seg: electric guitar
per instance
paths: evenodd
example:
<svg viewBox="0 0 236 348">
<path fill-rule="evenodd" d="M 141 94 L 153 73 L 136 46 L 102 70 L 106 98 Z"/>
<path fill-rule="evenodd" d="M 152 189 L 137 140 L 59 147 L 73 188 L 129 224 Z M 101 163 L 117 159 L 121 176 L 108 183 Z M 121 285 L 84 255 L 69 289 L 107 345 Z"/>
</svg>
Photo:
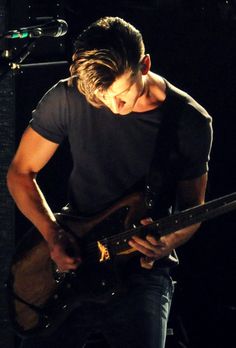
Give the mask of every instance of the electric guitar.
<svg viewBox="0 0 236 348">
<path fill-rule="evenodd" d="M 17 334 L 23 337 L 28 337 L 34 335 L 48 335 L 61 324 L 74 308 L 78 307 L 83 301 L 107 301 L 121 291 L 119 272 L 119 264 L 134 254 L 135 250 L 129 246 L 128 241 L 134 234 L 143 237 L 151 233 L 157 238 L 194 224 L 219 216 L 236 208 L 236 193 L 231 194 L 163 218 L 145 226 L 138 224 L 141 218 L 146 217 L 147 211 L 142 193 L 134 193 L 122 199 L 108 209 L 97 215 L 89 218 L 82 218 L 64 213 L 55 214 L 56 218 L 62 227 L 77 238 L 82 251 L 82 262 L 76 271 L 60 273 L 51 259 L 47 244 L 38 231 L 34 229 L 27 233 L 16 250 L 10 269 L 10 274 L 6 285 L 9 303 L 10 320 Z"/>
</svg>

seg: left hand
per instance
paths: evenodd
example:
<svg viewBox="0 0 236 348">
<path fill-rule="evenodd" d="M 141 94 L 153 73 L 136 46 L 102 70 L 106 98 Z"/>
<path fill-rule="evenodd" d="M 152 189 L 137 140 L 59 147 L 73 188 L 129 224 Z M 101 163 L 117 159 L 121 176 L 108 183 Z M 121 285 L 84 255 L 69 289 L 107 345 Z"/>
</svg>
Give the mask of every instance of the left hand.
<svg viewBox="0 0 236 348">
<path fill-rule="evenodd" d="M 169 255 L 174 248 L 174 246 L 171 240 L 171 235 L 161 237 L 160 239 L 157 239 L 151 235 L 147 235 L 145 240 L 137 236 L 133 236 L 128 243 L 131 247 L 141 252 L 146 256 L 141 257 L 140 262 L 142 267 L 148 269 L 152 268 L 155 261 Z M 147 225 L 153 222 L 151 218 L 145 218 L 140 221 L 142 225 Z"/>
</svg>

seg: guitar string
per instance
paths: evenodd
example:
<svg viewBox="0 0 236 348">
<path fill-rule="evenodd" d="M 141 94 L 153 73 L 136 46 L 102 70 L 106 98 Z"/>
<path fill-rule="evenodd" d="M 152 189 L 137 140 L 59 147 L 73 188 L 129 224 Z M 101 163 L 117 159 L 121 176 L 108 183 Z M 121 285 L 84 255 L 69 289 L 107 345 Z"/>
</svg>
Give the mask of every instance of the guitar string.
<svg viewBox="0 0 236 348">
<path fill-rule="evenodd" d="M 122 248 L 122 246 L 127 245 L 127 240 L 132 236 L 141 232 L 146 229 L 147 231 L 147 227 L 151 228 L 155 227 L 156 229 L 156 223 L 154 223 L 148 226 L 142 226 L 132 229 L 129 230 L 122 233 L 119 233 L 116 235 L 100 239 L 99 242 L 109 249 L 109 247 L 112 248 L 112 251 L 116 251 Z M 98 251 L 98 248 L 97 241 L 90 243 L 87 249 L 87 253 L 91 253 L 95 251 Z M 159 228 L 159 233 L 162 234 L 161 230 L 169 230 L 167 229 L 173 226 L 173 221 L 169 222 L 165 225 L 160 223 Z M 176 228 L 182 222 L 179 218 L 178 224 L 174 224 L 176 225 Z M 119 244 L 116 244 L 118 240 Z"/>
<path fill-rule="evenodd" d="M 99 242 L 112 248 L 114 252 L 114 248 L 119 250 L 120 244 L 119 245 L 115 243 L 115 245 L 107 245 L 110 243 L 114 244 L 113 243 L 117 241 L 124 240 L 123 244 L 127 244 L 126 240 L 131 236 L 138 233 L 146 228 L 148 226 L 139 226 L 141 227 L 134 228 L 127 231 L 122 232 L 124 233 L 119 233 L 116 235 L 100 239 Z M 88 254 L 94 252 L 92 251 L 98 250 L 97 241 L 90 243 L 87 249 Z M 182 220 L 185 220 L 187 216 L 189 219 L 189 212 L 185 212 L 178 215 L 178 222 L 179 223 L 175 224 L 177 226 L 182 223 Z M 166 225 L 160 226 L 163 228 L 167 229 L 173 226 L 173 221 L 171 221 L 176 219 L 176 216 L 172 215 L 172 216 L 167 217 L 169 221 Z M 201 206 L 197 207 L 200 212 L 200 215 L 205 213 L 206 212 L 206 208 L 204 206 Z M 218 206 L 214 207 L 213 207 L 212 211 L 207 213 L 210 213 L 215 215 L 219 215 L 216 213 L 214 214 L 214 210 L 220 207 Z M 224 202 L 225 205 L 228 204 L 235 204 L 236 202 Z M 190 223 L 194 223 L 194 219 L 191 217 L 192 218 L 192 222 Z M 155 226 L 155 222 L 150 226 Z M 227 209 L 227 207 L 225 206 L 223 207 Z M 198 217 L 199 219 L 199 214 Z"/>
<path fill-rule="evenodd" d="M 99 239 L 99 242 L 105 245 L 109 243 L 112 243 L 118 241 L 122 241 L 126 242 L 130 236 L 131 238 L 131 236 L 139 233 L 146 229 L 146 230 L 154 227 L 157 228 L 156 224 L 158 223 L 156 222 L 153 223 L 147 226 L 140 226 L 109 237 L 110 236 L 103 238 Z M 176 219 L 176 216 L 173 215 L 168 217 L 168 223 L 165 223 L 167 222 L 163 220 L 167 218 L 165 218 L 161 221 L 160 219 L 158 222 L 159 233 L 162 233 L 161 230 L 167 229 L 173 226 L 173 221 L 171 221 Z M 95 241 L 91 243 L 87 249 L 88 250 L 90 251 L 94 249 L 97 249 L 97 241 Z M 176 225 L 181 224 L 182 220 L 186 220 L 186 215 L 190 214 L 189 213 L 185 213 L 187 214 L 178 218 L 178 224 L 174 224 Z"/>
<path fill-rule="evenodd" d="M 199 215 L 206 213 L 210 214 L 211 213 L 213 217 L 219 215 L 217 212 L 214 213 L 215 210 L 223 207 L 227 212 L 229 208 L 233 209 L 236 203 L 235 199 L 236 193 L 235 193 L 222 197 L 222 198 L 207 202 L 206 204 L 191 208 L 186 211 L 175 214 L 172 215 L 159 220 L 159 232 L 161 226 L 162 230 L 167 229 L 173 226 L 173 221 L 178 218 L 178 223 L 174 224 L 178 230 L 178 225 L 181 225 L 183 219 L 185 221 L 187 216 L 188 220 L 191 216 L 191 223 L 197 222 L 196 218 L 199 218 Z M 126 243 L 128 238 L 133 235 L 138 233 L 148 226 L 139 226 L 139 227 L 128 230 L 113 236 L 108 237 L 100 239 L 99 242 L 105 246 L 110 247 L 117 249 L 121 246 L 114 242 L 122 240 Z M 88 254 L 98 250 L 98 241 L 95 241 L 89 244 L 88 243 L 87 252 Z M 193 209 L 196 215 L 197 212 L 199 214 L 193 219 L 190 213 L 193 213 Z M 157 221 L 150 225 L 148 225 L 154 227 L 157 223 Z M 209 211 L 209 205 L 212 208 Z M 113 244 L 115 245 L 108 245 L 108 243 Z"/>
</svg>

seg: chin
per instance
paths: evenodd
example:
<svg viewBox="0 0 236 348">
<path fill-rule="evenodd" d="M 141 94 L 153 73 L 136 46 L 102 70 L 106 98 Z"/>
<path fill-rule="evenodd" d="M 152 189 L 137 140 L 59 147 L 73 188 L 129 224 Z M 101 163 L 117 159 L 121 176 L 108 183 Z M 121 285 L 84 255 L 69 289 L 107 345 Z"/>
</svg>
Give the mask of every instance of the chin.
<svg viewBox="0 0 236 348">
<path fill-rule="evenodd" d="M 129 114 L 134 110 L 132 108 L 128 108 L 128 110 L 126 107 L 126 109 L 118 111 L 117 115 L 118 114 L 122 116 L 124 116 Z"/>
<path fill-rule="evenodd" d="M 120 111 L 122 112 L 118 112 L 117 115 L 124 116 L 128 115 L 132 112 L 130 111 Z"/>
</svg>

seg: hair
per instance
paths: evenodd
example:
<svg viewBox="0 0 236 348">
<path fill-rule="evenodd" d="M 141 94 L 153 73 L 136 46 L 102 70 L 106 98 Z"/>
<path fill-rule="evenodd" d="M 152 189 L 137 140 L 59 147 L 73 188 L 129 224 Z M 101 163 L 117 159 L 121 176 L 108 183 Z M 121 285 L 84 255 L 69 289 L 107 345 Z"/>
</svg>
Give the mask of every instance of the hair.
<svg viewBox="0 0 236 348">
<path fill-rule="evenodd" d="M 144 55 L 145 49 L 141 33 L 132 25 L 119 17 L 104 17 L 93 23 L 79 35 L 75 43 L 75 52 L 72 57 L 72 63 L 70 67 L 71 78 L 68 83 L 72 85 L 72 78 L 76 78 L 76 84 L 79 91 L 84 94 L 89 103 L 96 107 L 100 107 L 104 104 L 96 97 L 96 90 L 105 91 L 110 87 L 117 77 L 119 77 L 129 70 L 135 75 L 139 69 L 141 60 Z"/>
</svg>

